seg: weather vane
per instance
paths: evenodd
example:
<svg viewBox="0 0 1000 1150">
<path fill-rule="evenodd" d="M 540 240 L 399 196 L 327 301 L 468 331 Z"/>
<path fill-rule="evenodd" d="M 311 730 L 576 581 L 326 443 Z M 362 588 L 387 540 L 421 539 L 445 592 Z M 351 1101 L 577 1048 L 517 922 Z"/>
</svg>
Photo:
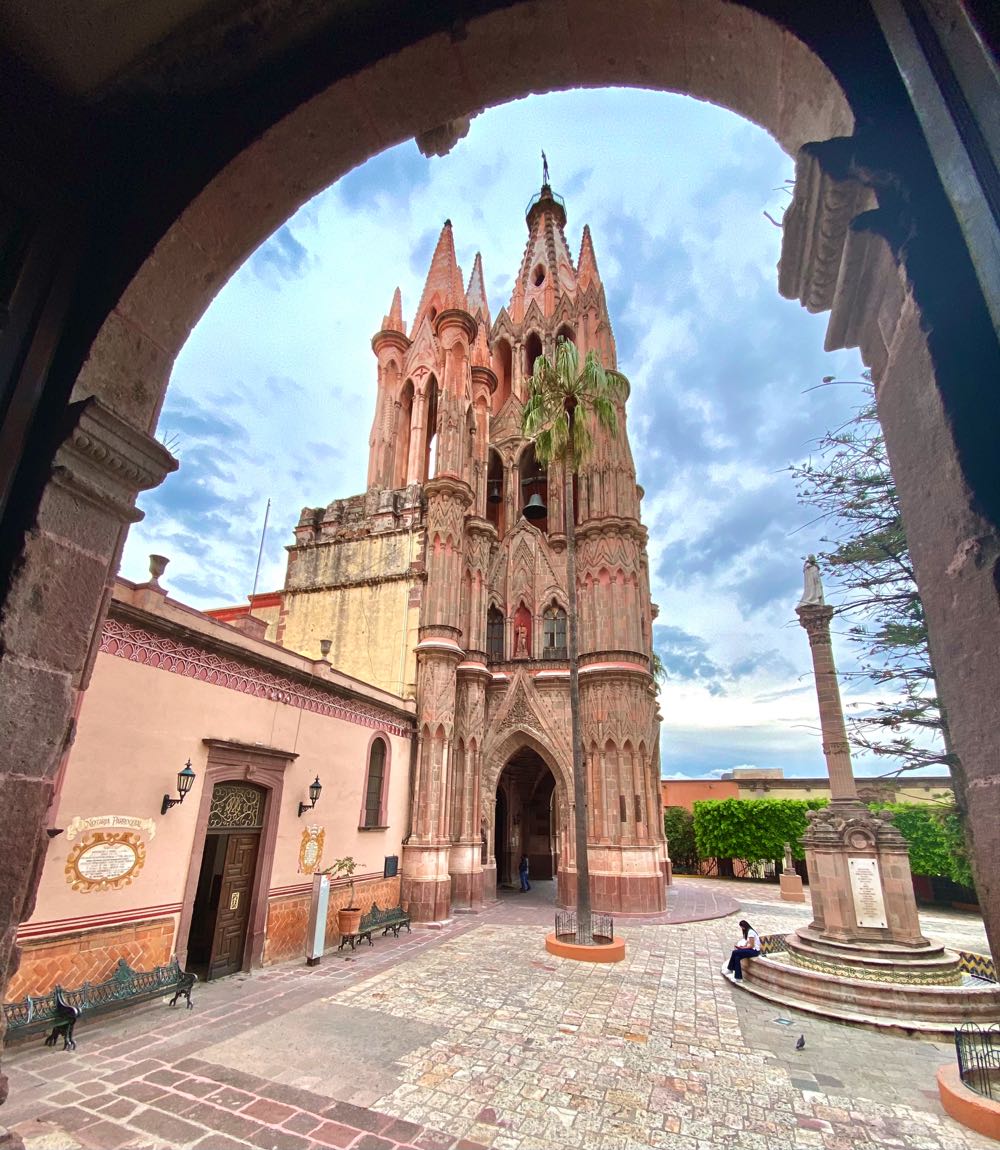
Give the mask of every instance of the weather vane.
<svg viewBox="0 0 1000 1150">
<path fill-rule="evenodd" d="M 543 185 L 547 186 L 549 183 L 549 171 L 548 162 L 544 150 L 542 150 L 541 155 L 543 163 Z"/>
</svg>

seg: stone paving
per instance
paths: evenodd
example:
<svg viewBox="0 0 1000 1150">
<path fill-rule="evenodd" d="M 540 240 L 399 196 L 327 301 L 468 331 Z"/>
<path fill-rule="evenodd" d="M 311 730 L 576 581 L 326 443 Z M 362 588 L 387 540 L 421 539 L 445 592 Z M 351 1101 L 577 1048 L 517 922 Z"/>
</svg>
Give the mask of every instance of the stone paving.
<svg viewBox="0 0 1000 1150">
<path fill-rule="evenodd" d="M 367 947 L 353 956 L 328 956 L 317 969 L 293 964 L 198 987 L 192 1013 L 153 1008 L 82 1025 L 76 1053 L 22 1046 L 4 1055 L 12 1093 L 0 1116 L 25 1137 L 30 1150 L 161 1147 L 392 1150 L 396 1147 L 516 1150 L 557 1147 L 779 1150 L 897 1147 L 918 1150 L 978 1150 L 992 1144 L 945 1117 L 937 1099 L 933 1071 L 954 1057 L 950 1046 L 824 1022 L 756 1000 L 720 976 L 740 916 L 685 921 L 685 911 L 723 914 L 732 899 L 761 932 L 790 929 L 808 918 L 807 906 L 779 902 L 775 887 L 678 878 L 671 895 L 676 921 L 622 920 L 615 925 L 628 943 L 625 963 L 595 967 L 554 958 L 543 949 L 552 914 L 547 883 L 526 896 L 510 895 L 488 913 Z M 972 915 L 938 913 L 922 916 L 927 932 L 952 944 L 985 951 L 981 922 Z"/>
</svg>

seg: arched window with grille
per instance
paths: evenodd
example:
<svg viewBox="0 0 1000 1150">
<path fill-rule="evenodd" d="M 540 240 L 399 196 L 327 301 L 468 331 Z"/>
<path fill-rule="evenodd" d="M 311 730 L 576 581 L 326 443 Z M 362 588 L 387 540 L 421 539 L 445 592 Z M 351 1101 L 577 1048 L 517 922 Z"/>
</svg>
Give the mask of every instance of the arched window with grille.
<svg viewBox="0 0 1000 1150">
<path fill-rule="evenodd" d="M 504 620 L 502 612 L 495 606 L 490 606 L 487 615 L 487 657 L 489 661 L 498 662 L 504 660 Z"/>
<path fill-rule="evenodd" d="M 376 736 L 370 744 L 360 826 L 364 828 L 383 827 L 387 825 L 386 803 L 388 776 L 388 749 L 386 741 L 382 736 Z"/>
<path fill-rule="evenodd" d="M 567 618 L 565 610 L 553 603 L 543 612 L 543 658 L 554 659 L 567 659 Z"/>
</svg>

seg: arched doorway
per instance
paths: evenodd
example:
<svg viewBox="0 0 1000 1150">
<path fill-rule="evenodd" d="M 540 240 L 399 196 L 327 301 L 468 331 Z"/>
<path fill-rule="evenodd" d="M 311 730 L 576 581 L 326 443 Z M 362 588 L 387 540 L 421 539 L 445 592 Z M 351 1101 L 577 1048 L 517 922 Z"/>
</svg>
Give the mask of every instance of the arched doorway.
<svg viewBox="0 0 1000 1150">
<path fill-rule="evenodd" d="M 518 888 L 518 865 L 523 854 L 528 856 L 532 882 L 552 880 L 556 874 L 557 860 L 554 810 L 555 779 L 541 755 L 531 747 L 523 747 L 509 757 L 500 774 L 497 785 L 496 822 L 494 835 L 498 890 Z"/>
<path fill-rule="evenodd" d="M 229 781 L 215 784 L 212 793 L 188 941 L 188 967 L 206 981 L 243 970 L 247 936 L 255 892 L 255 879 L 265 812 L 266 789 L 247 782 Z"/>
</svg>

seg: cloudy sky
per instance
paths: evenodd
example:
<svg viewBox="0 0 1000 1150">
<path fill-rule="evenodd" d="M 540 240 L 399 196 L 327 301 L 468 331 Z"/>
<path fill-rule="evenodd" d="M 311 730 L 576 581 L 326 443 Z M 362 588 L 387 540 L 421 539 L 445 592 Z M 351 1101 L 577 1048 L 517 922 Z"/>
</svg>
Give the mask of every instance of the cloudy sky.
<svg viewBox="0 0 1000 1150">
<path fill-rule="evenodd" d="M 467 278 L 477 249 L 482 252 L 492 313 L 508 301 L 526 238 L 524 208 L 540 183 L 540 148 L 548 152 L 553 188 L 567 199 L 570 250 L 578 252 L 583 223 L 590 223 L 623 369 L 632 382 L 629 425 L 649 533 L 653 596 L 661 609 L 654 640 L 670 676 L 661 690 L 663 775 L 715 775 L 737 765 L 782 766 L 789 776 L 824 773 L 807 641 L 794 616 L 804 555 L 819 548 L 821 530 L 798 504 L 787 466 L 808 456 L 818 435 L 842 423 L 860 397 L 855 387 L 814 388 L 825 375 L 857 380 L 862 366 L 855 353 L 823 353 L 824 320 L 776 294 L 780 232 L 764 214 L 781 219 L 793 163 L 762 130 L 713 106 L 659 93 L 605 90 L 533 97 L 481 114 L 449 157 L 425 160 L 411 141 L 374 158 L 307 204 L 250 257 L 212 304 L 177 360 L 158 432 L 180 459 L 180 470 L 140 502 L 147 518 L 130 532 L 121 574 L 143 581 L 150 551 L 171 557 L 164 583 L 174 596 L 199 608 L 244 601 L 251 589 L 266 501 L 271 509 L 258 590 L 278 589 L 298 512 L 364 490 L 376 368 L 369 344 L 399 284 L 410 321 L 443 220 L 452 218 L 459 260 Z M 850 648 L 834 641 L 841 669 L 852 668 Z M 858 773 L 880 773 L 884 766 L 859 760 Z"/>
</svg>

